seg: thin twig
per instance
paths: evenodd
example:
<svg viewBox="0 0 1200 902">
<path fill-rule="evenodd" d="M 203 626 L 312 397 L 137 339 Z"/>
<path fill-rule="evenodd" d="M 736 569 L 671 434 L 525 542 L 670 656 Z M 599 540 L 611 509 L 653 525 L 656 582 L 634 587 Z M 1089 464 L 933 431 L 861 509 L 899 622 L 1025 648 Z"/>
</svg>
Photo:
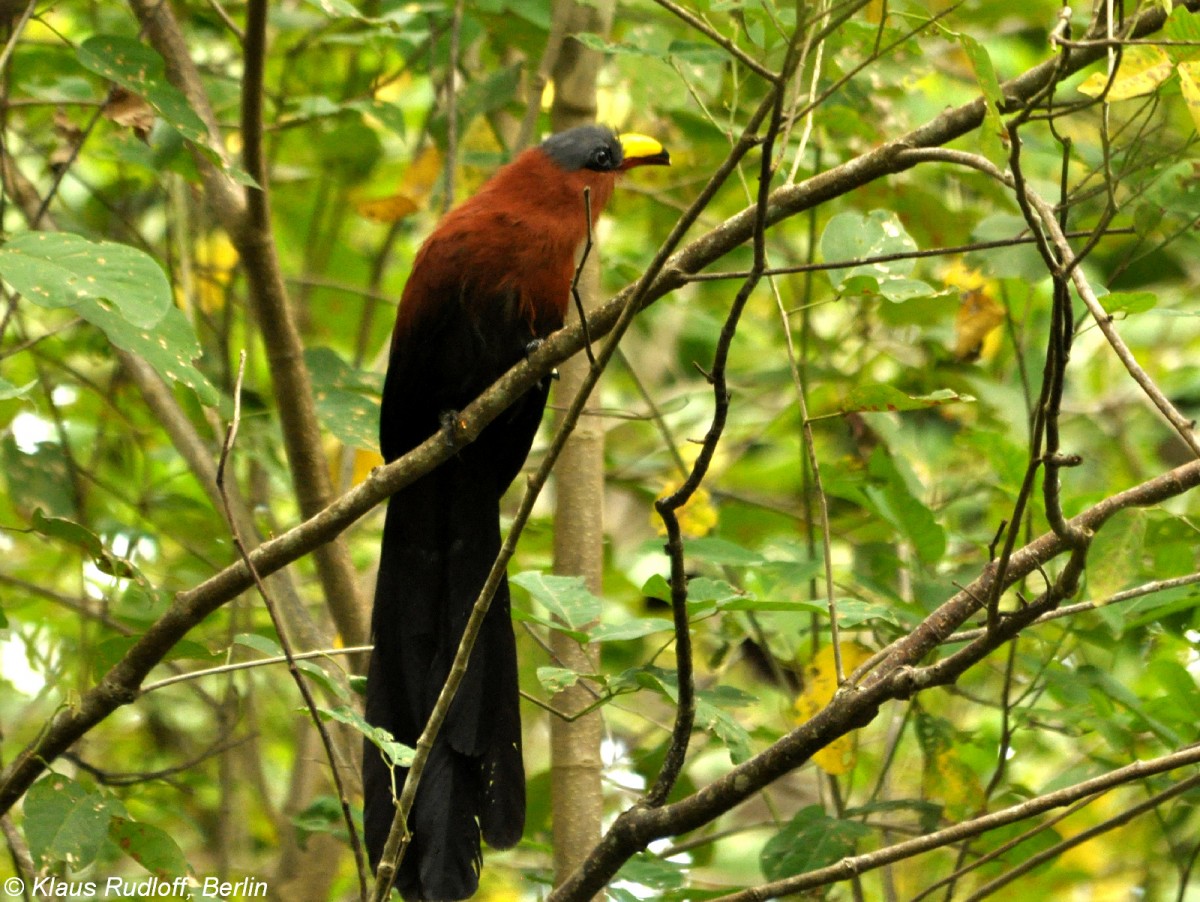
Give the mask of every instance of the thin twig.
<svg viewBox="0 0 1200 902">
<path fill-rule="evenodd" d="M 1194 775 L 1143 801 L 1124 810 L 1120 813 L 1055 844 L 1031 856 L 1000 876 L 988 882 L 967 897 L 963 902 L 979 902 L 1035 868 L 1096 837 L 1124 825 L 1136 817 L 1153 809 L 1167 801 L 1200 785 L 1200 775 Z"/>
<path fill-rule="evenodd" d="M 139 695 L 144 695 L 171 685 L 216 675 L 295 661 L 350 655 L 371 652 L 372 645 L 323 649 L 305 652 L 293 652 L 290 656 L 284 655 L 239 662 L 183 673 L 146 684 L 141 689 Z"/>
<path fill-rule="evenodd" d="M 226 469 L 240 423 L 242 382 L 245 368 L 246 354 L 242 350 L 233 395 L 233 415 L 224 440 L 217 468 L 216 482 L 221 494 L 225 514 L 235 546 L 245 565 L 249 570 L 271 620 L 287 662 L 289 672 L 303 698 L 311 719 L 320 736 L 330 768 L 331 776 L 337 791 L 355 858 L 359 879 L 360 899 L 367 900 L 367 870 L 362 848 L 341 774 L 332 739 L 307 684 L 298 667 L 284 626 L 268 590 L 249 554 L 243 541 L 230 505 L 225 481 Z"/>
<path fill-rule="evenodd" d="M 851 266 L 870 265 L 900 261 L 966 254 L 1036 243 L 1038 239 L 1029 234 L 1011 238 L 974 242 L 966 244 L 858 257 L 851 260 L 837 260 L 765 268 L 762 275 L 766 277 L 844 269 Z M 736 270 L 716 272 L 700 272 L 683 276 L 685 282 L 696 282 L 726 280 L 740 280 L 749 276 L 751 270 Z M 1128 236 L 1136 233 L 1132 227 L 1107 230 L 1106 236 Z M 1074 231 L 1067 233 L 1067 237 L 1089 237 L 1093 232 Z"/>
<path fill-rule="evenodd" d="M 1200 746 L 1194 746 L 1154 759 L 1140 760 L 1102 775 L 977 818 L 964 821 L 939 831 L 865 854 L 845 857 L 834 864 L 793 877 L 764 884 L 739 892 L 719 897 L 711 902 L 763 902 L 772 898 L 832 884 L 852 874 L 859 874 L 979 835 L 1099 794 L 1128 783 L 1185 766 L 1200 764 Z"/>
<path fill-rule="evenodd" d="M 1182 415 L 1140 365 L 1113 325 L 1113 318 L 1098 300 L 1082 268 L 1074 264 L 1076 257 L 1065 234 L 1057 223 L 1054 209 L 1027 185 L 1024 194 L 1047 232 L 1049 240 L 1062 256 L 1063 266 L 1069 269 L 1074 287 L 1116 355 L 1135 382 L 1196 455 L 1200 459 L 1200 437 L 1196 435 L 1195 423 Z M 1002 172 L 983 156 L 942 148 L 922 148 L 900 151 L 900 157 L 914 162 L 924 160 L 948 162 L 970 167 L 985 173 L 1011 189 L 1015 187 L 1011 176 Z"/>
<path fill-rule="evenodd" d="M 592 209 L 591 205 L 590 186 L 584 186 L 583 190 L 586 224 L 586 236 L 579 261 L 575 269 L 570 288 L 583 333 L 584 347 L 589 363 L 592 367 L 596 367 L 596 359 L 593 352 L 590 333 L 583 303 L 578 287 L 584 268 L 593 247 Z"/>
<path fill-rule="evenodd" d="M 779 75 L 760 63 L 713 27 L 708 22 L 686 9 L 669 0 L 654 0 L 658 5 L 670 12 L 694 29 L 703 34 L 752 71 L 769 82 L 775 83 L 780 79 Z"/>
</svg>

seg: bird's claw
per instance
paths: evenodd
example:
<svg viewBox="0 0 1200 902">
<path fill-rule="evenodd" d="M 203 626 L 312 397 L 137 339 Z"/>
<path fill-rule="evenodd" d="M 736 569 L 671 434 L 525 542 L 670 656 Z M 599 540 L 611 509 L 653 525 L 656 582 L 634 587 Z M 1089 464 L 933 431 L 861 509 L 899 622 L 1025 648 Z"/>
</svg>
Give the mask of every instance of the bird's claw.
<svg viewBox="0 0 1200 902">
<path fill-rule="evenodd" d="M 545 343 L 543 338 L 535 337 L 526 344 L 524 349 L 526 360 L 528 360 L 533 353 Z"/>
<path fill-rule="evenodd" d="M 452 448 L 456 448 L 463 444 L 464 434 L 467 428 L 467 421 L 461 417 L 459 410 L 446 410 L 439 415 L 440 425 L 440 430 Z"/>
</svg>

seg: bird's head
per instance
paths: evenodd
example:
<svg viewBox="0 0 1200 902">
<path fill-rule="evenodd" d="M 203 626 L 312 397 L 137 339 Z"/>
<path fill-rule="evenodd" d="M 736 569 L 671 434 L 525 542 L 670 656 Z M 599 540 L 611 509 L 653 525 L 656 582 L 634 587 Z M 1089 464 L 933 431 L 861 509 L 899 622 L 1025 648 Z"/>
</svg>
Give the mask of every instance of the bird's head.
<svg viewBox="0 0 1200 902">
<path fill-rule="evenodd" d="M 634 133 L 619 134 L 604 125 L 589 124 L 563 131 L 548 138 L 541 144 L 541 149 L 554 163 L 567 172 L 589 170 L 593 172 L 612 173 L 621 172 L 641 165 L 670 165 L 670 156 L 661 143 L 651 137 Z"/>
</svg>

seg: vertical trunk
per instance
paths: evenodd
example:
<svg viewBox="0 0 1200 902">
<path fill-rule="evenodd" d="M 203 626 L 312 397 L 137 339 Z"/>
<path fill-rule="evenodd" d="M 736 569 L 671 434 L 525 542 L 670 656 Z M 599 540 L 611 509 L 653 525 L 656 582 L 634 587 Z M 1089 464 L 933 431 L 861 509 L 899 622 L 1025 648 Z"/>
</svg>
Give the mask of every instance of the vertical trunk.
<svg viewBox="0 0 1200 902">
<path fill-rule="evenodd" d="M 598 711 L 571 721 L 551 717 L 551 770 L 555 885 L 561 884 L 578 866 L 600 837 L 603 810 L 600 751 L 603 723 Z M 604 441 L 603 422 L 585 414 L 564 450 L 556 469 L 554 569 L 559 574 L 582 575 L 593 592 L 600 595 L 603 567 L 603 507 Z M 555 100 L 551 116 L 556 131 L 596 118 L 595 81 L 602 58 L 568 37 L 554 66 Z M 566 34 L 585 32 L 608 34 L 615 4 L 605 0 L 593 6 L 558 0 L 554 18 L 567 17 Z M 586 673 L 598 670 L 599 649 L 584 647 L 557 632 L 551 636 L 551 647 L 560 665 Z M 587 370 L 587 359 L 580 354 L 562 366 L 555 397 L 564 405 L 575 395 Z M 578 287 L 586 309 L 600 302 L 599 251 L 594 246 Z M 592 695 L 578 685 L 558 694 L 552 702 L 557 710 L 574 714 L 592 702 Z"/>
</svg>

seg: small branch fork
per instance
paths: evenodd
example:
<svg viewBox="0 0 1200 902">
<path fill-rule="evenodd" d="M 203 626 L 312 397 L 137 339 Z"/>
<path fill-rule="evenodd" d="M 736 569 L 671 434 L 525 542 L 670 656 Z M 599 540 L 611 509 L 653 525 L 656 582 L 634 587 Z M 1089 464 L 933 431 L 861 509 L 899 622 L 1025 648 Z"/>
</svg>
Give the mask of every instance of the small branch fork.
<svg viewBox="0 0 1200 902">
<path fill-rule="evenodd" d="M 269 614 L 287 662 L 289 672 L 299 691 L 323 745 L 348 831 L 355 859 L 359 882 L 360 899 L 367 900 L 367 869 L 362 847 L 354 821 L 333 742 L 305 679 L 300 672 L 284 626 L 272 597 L 246 549 L 230 504 L 226 481 L 226 467 L 230 457 L 240 422 L 241 410 L 241 393 L 247 353 L 241 351 L 233 397 L 233 415 L 224 440 L 217 468 L 216 483 L 221 496 L 225 515 L 236 548 L 251 576 Z"/>
<path fill-rule="evenodd" d="M 1016 540 L 1016 532 L 1039 465 L 1047 464 L 1045 495 L 1048 521 L 1073 549 L 1072 557 L 1056 582 L 1065 599 L 1074 593 L 1085 559 L 1091 536 L 1074 530 L 1063 516 L 1058 496 L 1057 476 L 1060 468 L 1077 464 L 1077 458 L 1059 454 L 1056 420 L 1062 393 L 1062 374 L 1068 353 L 1073 323 L 1066 288 L 1068 278 L 1127 372 L 1199 459 L 1200 445 L 1193 422 L 1183 416 L 1145 372 L 1114 327 L 1113 322 L 1096 297 L 1052 207 L 1027 184 L 1020 173 L 1018 136 L 1013 135 L 1011 160 L 1014 174 L 1004 173 L 983 156 L 941 148 L 915 149 L 901 152 L 901 157 L 912 162 L 939 161 L 970 167 L 989 176 L 1014 191 L 1030 225 L 1040 237 L 1039 247 L 1055 278 L 1055 301 L 1042 394 L 1036 409 L 1030 461 L 996 568 L 997 577 L 991 584 L 987 602 L 989 630 L 996 627 L 998 619 L 996 609 Z M 1043 436 L 1048 441 L 1043 451 Z"/>
</svg>

